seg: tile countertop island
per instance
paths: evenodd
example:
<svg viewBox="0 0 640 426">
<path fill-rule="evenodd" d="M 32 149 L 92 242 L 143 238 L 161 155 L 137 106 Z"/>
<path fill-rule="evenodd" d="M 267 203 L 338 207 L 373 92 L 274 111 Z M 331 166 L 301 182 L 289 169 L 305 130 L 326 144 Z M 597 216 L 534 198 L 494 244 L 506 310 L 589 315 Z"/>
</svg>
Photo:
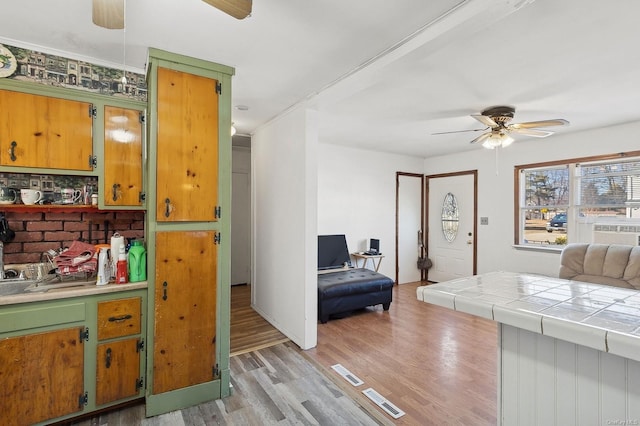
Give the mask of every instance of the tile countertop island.
<svg viewBox="0 0 640 426">
<path fill-rule="evenodd" d="M 498 423 L 508 425 L 525 425 L 572 424 L 589 425 L 640 424 L 640 291 L 536 275 L 505 272 L 494 272 L 420 287 L 416 293 L 419 300 L 498 322 Z"/>
</svg>

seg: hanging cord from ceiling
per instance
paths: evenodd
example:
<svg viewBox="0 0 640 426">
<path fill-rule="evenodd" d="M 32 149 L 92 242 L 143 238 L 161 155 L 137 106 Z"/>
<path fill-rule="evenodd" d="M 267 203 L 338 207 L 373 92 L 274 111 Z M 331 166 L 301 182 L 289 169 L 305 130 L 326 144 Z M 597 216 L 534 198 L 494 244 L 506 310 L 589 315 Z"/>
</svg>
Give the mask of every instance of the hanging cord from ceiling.
<svg viewBox="0 0 640 426">
<path fill-rule="evenodd" d="M 123 0 L 123 19 L 124 23 L 123 28 L 123 74 L 121 80 L 122 86 L 123 84 L 123 92 L 125 91 L 125 87 L 124 87 L 127 83 L 126 72 L 126 0 Z"/>
</svg>

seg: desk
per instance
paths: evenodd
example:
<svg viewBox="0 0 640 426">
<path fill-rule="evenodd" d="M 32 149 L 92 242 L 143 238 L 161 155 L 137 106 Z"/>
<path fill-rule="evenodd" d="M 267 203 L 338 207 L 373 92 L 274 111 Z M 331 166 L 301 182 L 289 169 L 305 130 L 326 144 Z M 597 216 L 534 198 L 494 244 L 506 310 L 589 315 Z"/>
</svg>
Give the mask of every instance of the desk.
<svg viewBox="0 0 640 426">
<path fill-rule="evenodd" d="M 417 295 L 419 300 L 498 322 L 498 425 L 561 424 L 638 424 L 640 416 L 640 291 L 535 275 L 504 272 L 494 272 L 417 288 Z"/>
<path fill-rule="evenodd" d="M 380 254 L 378 255 L 369 255 L 357 253 L 350 254 L 355 258 L 356 268 L 361 268 L 358 264 L 359 259 L 363 260 L 362 268 L 366 268 L 367 262 L 370 258 L 377 273 L 380 266 L 382 258 L 384 258 L 384 256 Z M 376 265 L 376 259 L 379 260 Z"/>
</svg>

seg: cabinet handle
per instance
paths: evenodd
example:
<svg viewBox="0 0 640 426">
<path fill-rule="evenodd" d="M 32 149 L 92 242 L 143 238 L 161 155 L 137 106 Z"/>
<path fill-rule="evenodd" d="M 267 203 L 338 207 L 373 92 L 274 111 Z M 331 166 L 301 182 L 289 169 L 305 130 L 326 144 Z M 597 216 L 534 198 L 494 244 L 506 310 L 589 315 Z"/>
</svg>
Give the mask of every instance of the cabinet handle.
<svg viewBox="0 0 640 426">
<path fill-rule="evenodd" d="M 125 321 L 132 318 L 132 315 L 128 314 L 127 314 L 125 315 L 124 315 L 116 317 L 109 317 L 108 320 L 110 322 L 120 322 Z"/>
<path fill-rule="evenodd" d="M 12 161 L 16 162 L 17 158 L 15 154 L 15 149 L 17 145 L 17 143 L 16 141 L 12 141 L 11 143 L 11 147 L 9 150 L 11 162 Z"/>
<path fill-rule="evenodd" d="M 112 187 L 112 198 L 114 202 L 117 201 L 119 193 L 120 185 L 121 184 L 114 183 Z"/>
<path fill-rule="evenodd" d="M 168 297 L 167 294 L 167 290 L 168 284 L 165 280 L 165 282 L 163 282 L 163 295 L 162 299 L 166 301 Z"/>
<path fill-rule="evenodd" d="M 170 199 L 168 198 L 166 198 L 165 201 L 166 206 L 165 211 L 165 217 L 169 217 L 170 215 Z"/>
<path fill-rule="evenodd" d="M 106 352 L 105 361 L 105 367 L 110 369 L 112 356 L 112 352 L 111 348 L 107 348 Z"/>
</svg>

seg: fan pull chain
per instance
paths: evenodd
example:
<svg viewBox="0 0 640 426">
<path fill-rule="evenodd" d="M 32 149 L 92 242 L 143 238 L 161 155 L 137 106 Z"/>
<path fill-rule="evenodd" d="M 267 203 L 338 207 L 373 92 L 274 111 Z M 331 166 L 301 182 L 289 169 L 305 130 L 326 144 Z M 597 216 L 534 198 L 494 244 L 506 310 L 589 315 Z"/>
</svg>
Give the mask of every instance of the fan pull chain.
<svg viewBox="0 0 640 426">
<path fill-rule="evenodd" d="M 124 21 L 123 30 L 123 75 L 121 81 L 123 87 L 122 89 L 124 93 L 126 89 L 125 87 L 127 83 L 126 72 L 126 0 L 122 0 L 123 2 L 123 23 Z"/>
</svg>

